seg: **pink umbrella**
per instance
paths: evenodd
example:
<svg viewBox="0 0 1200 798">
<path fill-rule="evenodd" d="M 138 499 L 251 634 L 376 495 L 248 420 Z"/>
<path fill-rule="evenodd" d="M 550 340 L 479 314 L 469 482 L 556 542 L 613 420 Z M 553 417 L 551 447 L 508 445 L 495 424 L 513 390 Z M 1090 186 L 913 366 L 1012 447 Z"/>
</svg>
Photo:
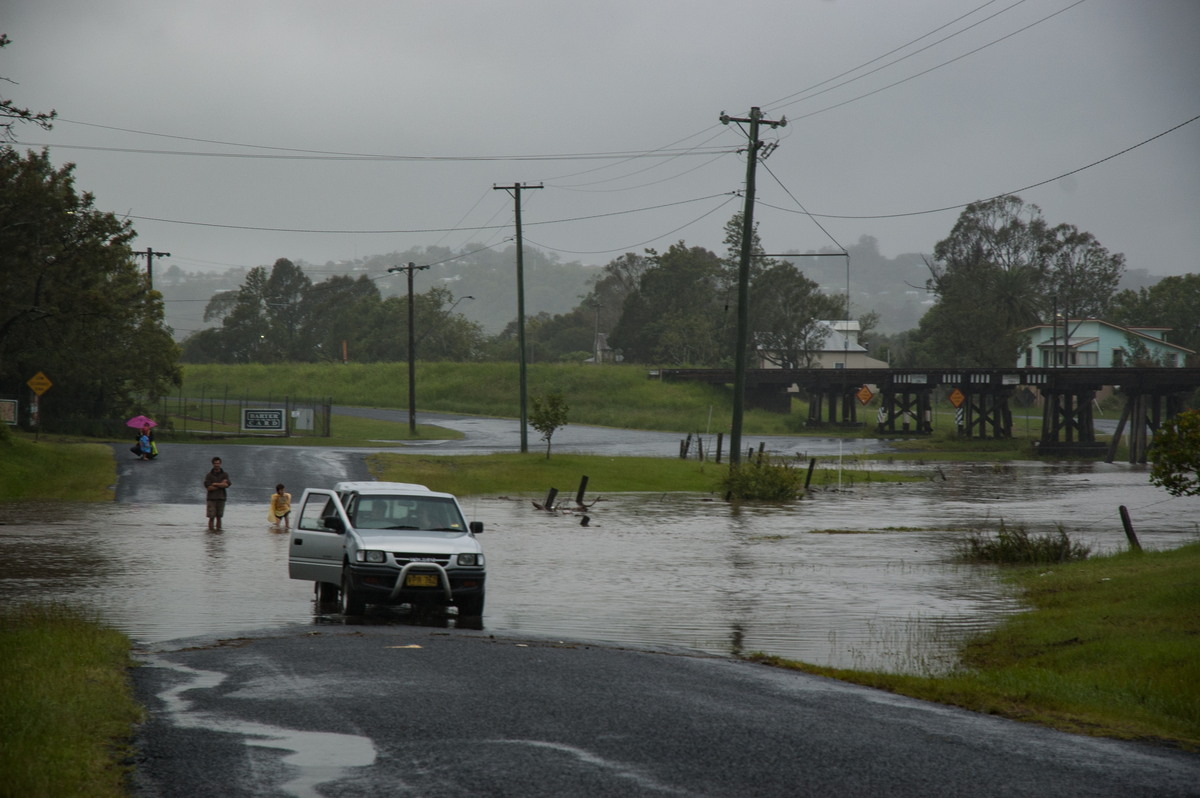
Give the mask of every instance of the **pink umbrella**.
<svg viewBox="0 0 1200 798">
<path fill-rule="evenodd" d="M 144 415 L 139 415 L 126 420 L 126 426 L 133 428 L 139 429 L 145 426 L 156 427 L 157 423 Z"/>
</svg>

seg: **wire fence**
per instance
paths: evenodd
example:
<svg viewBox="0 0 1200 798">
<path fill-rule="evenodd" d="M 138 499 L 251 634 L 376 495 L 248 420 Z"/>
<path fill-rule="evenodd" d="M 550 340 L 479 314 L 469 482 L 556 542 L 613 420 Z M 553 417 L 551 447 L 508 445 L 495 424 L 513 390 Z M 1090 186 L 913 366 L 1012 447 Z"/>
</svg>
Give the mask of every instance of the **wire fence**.
<svg viewBox="0 0 1200 798">
<path fill-rule="evenodd" d="M 219 393 L 208 393 L 202 390 L 199 396 L 185 396 L 182 391 L 176 396 L 164 397 L 159 401 L 155 420 L 159 422 L 158 434 L 173 433 L 181 435 L 210 435 L 228 437 L 286 437 L 294 435 L 330 438 L 332 398 L 275 397 L 268 394 L 265 398 L 249 395 L 231 396 L 228 388 Z"/>
</svg>

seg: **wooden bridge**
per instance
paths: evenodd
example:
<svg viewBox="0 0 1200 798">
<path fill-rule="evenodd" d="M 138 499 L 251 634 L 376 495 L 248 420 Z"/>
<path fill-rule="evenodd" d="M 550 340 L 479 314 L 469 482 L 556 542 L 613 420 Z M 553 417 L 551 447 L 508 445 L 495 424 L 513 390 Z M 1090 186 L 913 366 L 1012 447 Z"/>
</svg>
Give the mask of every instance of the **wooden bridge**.
<svg viewBox="0 0 1200 798">
<path fill-rule="evenodd" d="M 1043 404 L 1041 431 L 1036 447 L 1044 454 L 1105 454 L 1107 462 L 1113 462 L 1120 440 L 1128 428 L 1129 463 L 1146 462 L 1150 439 L 1163 421 L 1186 409 L 1185 401 L 1200 387 L 1200 368 L 1047 368 L 971 369 L 934 368 L 930 369 L 756 369 L 746 371 L 745 406 L 783 413 L 790 412 L 794 387 L 809 398 L 808 426 L 861 426 L 857 413 L 869 398 L 881 397 L 876 422 L 878 434 L 931 434 L 934 393 L 943 394 L 957 409 L 957 426 L 961 435 L 978 438 L 1012 438 L 1013 424 L 1009 402 L 1019 388 L 1041 397 Z M 1117 387 L 1126 400 L 1118 425 L 1108 444 L 1096 441 L 1093 413 L 1096 395 L 1105 386 Z M 663 369 L 650 372 L 651 377 L 672 381 L 699 381 L 714 384 L 734 384 L 734 372 L 729 369 Z"/>
</svg>

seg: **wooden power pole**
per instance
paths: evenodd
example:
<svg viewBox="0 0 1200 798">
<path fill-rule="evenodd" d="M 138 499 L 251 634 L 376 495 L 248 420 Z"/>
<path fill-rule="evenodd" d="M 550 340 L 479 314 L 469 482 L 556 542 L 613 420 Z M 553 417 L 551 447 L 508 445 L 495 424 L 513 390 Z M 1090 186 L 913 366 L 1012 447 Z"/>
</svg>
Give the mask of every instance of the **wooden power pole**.
<svg viewBox="0 0 1200 798">
<path fill-rule="evenodd" d="M 514 197 L 515 211 L 517 288 L 518 304 L 519 386 L 520 420 L 520 453 L 528 453 L 527 412 L 527 356 L 525 332 L 525 317 L 522 226 L 521 205 L 521 190 L 526 189 L 540 189 L 544 186 L 515 183 L 507 186 L 493 186 L 493 190 L 507 190 Z"/>
<path fill-rule="evenodd" d="M 747 164 L 742 236 L 738 277 L 738 293 L 733 410 L 730 441 L 730 468 L 736 468 L 740 463 L 746 375 L 749 332 L 749 274 L 754 230 L 753 213 L 755 198 L 755 181 L 758 156 L 762 143 L 758 138 L 759 128 L 764 124 L 773 128 L 787 125 L 786 118 L 775 121 L 763 119 L 760 107 L 753 107 L 748 118 L 731 117 L 723 112 L 719 118 L 722 123 L 736 122 L 749 124 L 747 155 Z"/>
</svg>

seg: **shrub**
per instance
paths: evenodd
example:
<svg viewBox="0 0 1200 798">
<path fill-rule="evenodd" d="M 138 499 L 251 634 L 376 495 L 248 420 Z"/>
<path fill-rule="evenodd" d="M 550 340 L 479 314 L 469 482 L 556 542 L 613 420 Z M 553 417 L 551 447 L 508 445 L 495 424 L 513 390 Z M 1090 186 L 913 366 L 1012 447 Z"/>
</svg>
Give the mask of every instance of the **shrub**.
<svg viewBox="0 0 1200 798">
<path fill-rule="evenodd" d="M 801 471 L 787 462 L 756 461 L 752 460 L 731 468 L 721 483 L 728 500 L 743 501 L 785 502 L 795 500 L 802 493 L 801 482 L 803 478 Z"/>
<path fill-rule="evenodd" d="M 959 557 L 965 561 L 1007 564 L 1051 564 L 1086 559 L 1091 552 L 1090 547 L 1070 538 L 1060 524 L 1055 532 L 1032 536 L 1024 526 L 1008 527 L 1002 522 L 994 538 L 973 531 L 960 545 Z"/>
</svg>

